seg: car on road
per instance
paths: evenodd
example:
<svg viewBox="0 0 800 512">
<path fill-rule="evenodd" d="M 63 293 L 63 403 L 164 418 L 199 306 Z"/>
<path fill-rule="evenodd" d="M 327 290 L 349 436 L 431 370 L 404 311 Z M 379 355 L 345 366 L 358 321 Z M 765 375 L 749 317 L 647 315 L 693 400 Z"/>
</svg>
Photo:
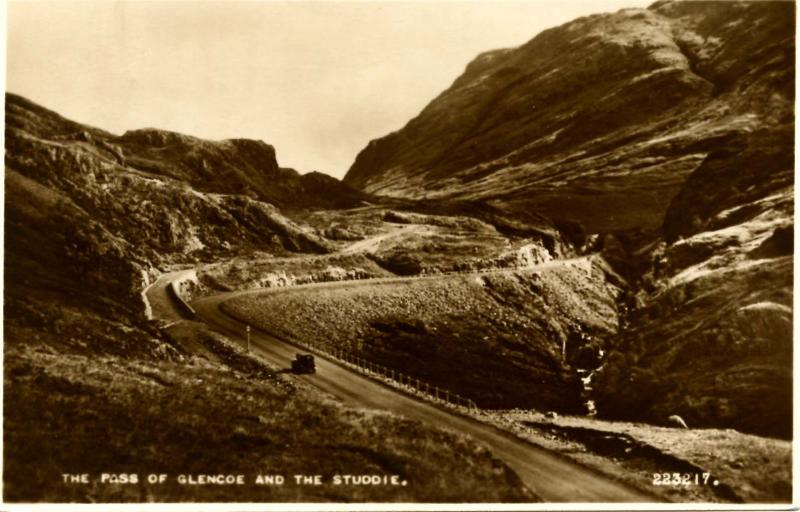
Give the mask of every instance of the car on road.
<svg viewBox="0 0 800 512">
<path fill-rule="evenodd" d="M 314 356 L 309 354 L 296 354 L 295 360 L 291 361 L 291 367 L 292 373 L 299 374 L 312 374 L 316 372 Z"/>
</svg>

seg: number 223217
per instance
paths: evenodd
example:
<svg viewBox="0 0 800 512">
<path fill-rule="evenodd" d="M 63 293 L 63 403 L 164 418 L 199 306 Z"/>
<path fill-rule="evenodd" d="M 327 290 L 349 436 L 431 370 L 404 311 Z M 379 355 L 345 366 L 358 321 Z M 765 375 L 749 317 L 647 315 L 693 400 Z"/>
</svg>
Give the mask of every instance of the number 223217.
<svg viewBox="0 0 800 512">
<path fill-rule="evenodd" d="M 680 486 L 716 484 L 716 481 L 710 482 L 711 473 L 654 473 L 652 484 L 658 486 Z"/>
</svg>

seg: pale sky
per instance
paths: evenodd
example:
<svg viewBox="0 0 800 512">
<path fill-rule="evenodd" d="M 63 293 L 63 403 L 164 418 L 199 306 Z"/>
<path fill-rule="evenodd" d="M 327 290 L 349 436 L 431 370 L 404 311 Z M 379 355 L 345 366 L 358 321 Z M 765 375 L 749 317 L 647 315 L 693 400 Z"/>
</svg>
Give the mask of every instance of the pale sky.
<svg viewBox="0 0 800 512">
<path fill-rule="evenodd" d="M 521 45 L 543 30 L 585 15 L 649 5 L 653 0 L 544 0 L 517 2 L 243 2 L 68 0 L 64 1 L 8 1 L 7 89 L 77 121 L 120 134 L 131 128 L 157 127 L 211 139 L 256 138 L 275 146 L 280 165 L 306 172 L 315 170 L 342 177 L 366 142 L 402 127 L 461 74 L 478 52 Z"/>
</svg>

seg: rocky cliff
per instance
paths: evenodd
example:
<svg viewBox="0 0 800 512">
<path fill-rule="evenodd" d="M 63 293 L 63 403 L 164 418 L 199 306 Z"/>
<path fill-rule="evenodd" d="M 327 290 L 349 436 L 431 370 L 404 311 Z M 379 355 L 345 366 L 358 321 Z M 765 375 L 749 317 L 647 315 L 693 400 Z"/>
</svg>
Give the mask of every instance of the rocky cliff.
<svg viewBox="0 0 800 512">
<path fill-rule="evenodd" d="M 661 237 L 645 248 L 630 244 L 627 253 L 620 244 L 606 255 L 621 268 L 641 267 L 644 271 L 632 280 L 637 296 L 630 302 L 631 310 L 612 351 L 599 371 L 595 384 L 599 412 L 612 417 L 646 419 L 660 423 L 671 414 L 679 414 L 692 426 L 723 426 L 772 436 L 791 437 L 792 420 L 793 198 L 793 161 L 794 129 L 790 126 L 743 135 L 712 152 L 688 178 L 668 209 Z"/>
<path fill-rule="evenodd" d="M 368 196 L 319 171 L 303 175 L 293 169 L 280 167 L 277 161 L 275 149 L 263 141 L 244 139 L 232 139 L 221 141 L 208 141 L 177 133 L 154 129 L 131 130 L 112 140 L 125 156 L 125 164 L 130 168 L 183 181 L 200 191 L 243 195 L 273 204 L 283 209 L 314 208 L 339 208 L 356 206 Z"/>
<path fill-rule="evenodd" d="M 646 9 L 626 9 L 613 14 L 588 16 L 546 31 L 521 47 L 484 53 L 471 62 L 459 78 L 401 130 L 374 141 L 360 152 L 344 181 L 368 192 L 404 197 L 483 199 L 510 211 L 538 211 L 558 220 L 578 221 L 592 232 L 659 225 L 670 201 L 685 178 L 717 147 L 738 134 L 791 121 L 794 101 L 794 3 L 783 2 L 666 2 L 659 2 Z"/>
</svg>

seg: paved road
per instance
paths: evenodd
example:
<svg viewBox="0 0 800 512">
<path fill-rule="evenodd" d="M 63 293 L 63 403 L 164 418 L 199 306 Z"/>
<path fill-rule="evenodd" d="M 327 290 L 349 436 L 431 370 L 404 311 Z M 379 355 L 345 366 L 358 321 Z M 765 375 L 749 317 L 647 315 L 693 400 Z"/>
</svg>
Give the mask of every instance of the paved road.
<svg viewBox="0 0 800 512">
<path fill-rule="evenodd" d="M 162 275 L 148 287 L 144 291 L 144 295 L 147 300 L 151 310 L 153 318 L 162 319 L 171 322 L 181 321 L 184 318 L 181 311 L 177 306 L 169 294 L 167 288 L 172 281 L 180 280 L 194 273 L 195 269 L 188 269 L 170 272 Z"/>
<path fill-rule="evenodd" d="M 554 260 L 530 267 L 489 269 L 478 271 L 464 271 L 445 273 L 422 274 L 410 276 L 397 276 L 350 280 L 316 282 L 280 287 L 246 289 L 226 294 L 226 300 L 244 295 L 283 293 L 290 293 L 302 291 L 310 288 L 321 289 L 400 284 L 414 281 L 425 280 L 450 279 L 454 276 L 472 276 L 476 278 L 486 275 L 506 274 L 524 272 L 535 272 L 562 267 L 570 266 L 583 269 L 587 272 L 591 272 L 591 259 L 587 257 L 575 257 L 577 258 Z M 172 275 L 180 275 L 181 271 L 161 276 L 161 279 L 168 279 Z"/>
<path fill-rule="evenodd" d="M 466 434 L 490 447 L 495 455 L 508 464 L 531 490 L 548 502 L 655 502 L 658 498 L 641 492 L 559 455 L 531 444 L 499 429 L 415 399 L 322 358 L 317 358 L 318 373 L 299 377 L 353 406 L 388 410 L 401 415 Z M 220 311 L 219 306 L 222 302 L 251 291 L 226 293 L 197 300 L 192 303 L 198 318 L 224 334 L 243 342 L 244 325 Z M 263 332 L 253 329 L 251 340 L 253 350 L 268 360 L 284 368 L 288 368 L 298 349 Z"/>
</svg>

